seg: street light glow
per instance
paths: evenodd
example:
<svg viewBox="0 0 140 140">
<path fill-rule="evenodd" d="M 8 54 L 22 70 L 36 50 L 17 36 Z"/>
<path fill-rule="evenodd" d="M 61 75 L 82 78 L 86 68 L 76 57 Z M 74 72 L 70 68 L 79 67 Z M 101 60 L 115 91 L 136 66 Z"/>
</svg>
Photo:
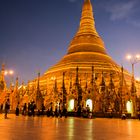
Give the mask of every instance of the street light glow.
<svg viewBox="0 0 140 140">
<path fill-rule="evenodd" d="M 132 55 L 128 54 L 126 57 L 126 59 L 130 61 L 132 63 L 130 64 L 135 64 L 139 62 L 140 60 L 140 54 Z"/>
<path fill-rule="evenodd" d="M 140 78 L 138 77 L 135 79 L 139 82 L 140 82 Z"/>
<path fill-rule="evenodd" d="M 14 73 L 13 70 L 10 70 L 9 73 L 11 75 Z"/>
<path fill-rule="evenodd" d="M 14 71 L 12 70 L 5 70 L 4 75 L 13 75 Z"/>
<path fill-rule="evenodd" d="M 138 53 L 136 56 L 136 59 L 140 59 L 140 55 Z"/>
<path fill-rule="evenodd" d="M 134 80 L 134 65 L 138 63 L 139 61 L 140 63 L 140 55 L 139 54 L 135 55 L 134 56 L 129 54 L 129 55 L 126 56 L 126 57 L 130 62 L 132 66 L 132 79 Z M 133 82 L 134 82 L 135 81 L 133 81 Z"/>
<path fill-rule="evenodd" d="M 4 75 L 7 75 L 8 73 L 8 71 L 6 71 L 5 70 Z"/>
<path fill-rule="evenodd" d="M 127 59 L 129 60 L 133 58 L 132 57 L 131 55 L 127 55 L 126 58 Z"/>
</svg>

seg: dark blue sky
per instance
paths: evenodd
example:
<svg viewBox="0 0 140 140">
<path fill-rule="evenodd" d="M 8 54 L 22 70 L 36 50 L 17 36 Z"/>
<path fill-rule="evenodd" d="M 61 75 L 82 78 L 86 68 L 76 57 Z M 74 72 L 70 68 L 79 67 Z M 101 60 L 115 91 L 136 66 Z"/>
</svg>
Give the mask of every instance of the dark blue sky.
<svg viewBox="0 0 140 140">
<path fill-rule="evenodd" d="M 14 77 L 19 76 L 20 81 L 26 81 L 31 80 L 36 77 L 38 70 L 42 74 L 51 66 L 57 62 L 67 53 L 67 49 L 70 42 L 77 30 L 79 25 L 81 13 L 82 5 L 84 0 L 0 0 L 0 65 L 3 61 L 6 65 L 6 69 L 13 69 L 15 72 Z M 119 65 L 123 64 L 125 68 L 131 72 L 131 64 L 124 57 L 129 53 L 134 54 L 140 53 L 140 0 L 92 0 L 94 14 L 96 26 L 97 31 L 104 41 L 108 53 Z M 135 64 L 135 73 L 136 77 L 140 77 L 140 64 Z"/>
</svg>

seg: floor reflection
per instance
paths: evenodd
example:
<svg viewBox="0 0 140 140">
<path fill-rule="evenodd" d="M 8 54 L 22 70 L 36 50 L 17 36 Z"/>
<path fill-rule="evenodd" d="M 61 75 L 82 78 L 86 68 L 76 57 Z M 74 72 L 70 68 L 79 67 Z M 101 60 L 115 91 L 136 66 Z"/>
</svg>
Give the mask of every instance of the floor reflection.
<svg viewBox="0 0 140 140">
<path fill-rule="evenodd" d="M 29 140 L 27 139 L 36 140 L 107 140 L 113 140 L 111 139 L 118 140 L 135 140 L 140 138 L 140 129 L 139 124 L 140 126 L 140 121 L 138 120 L 132 120 L 110 119 L 97 119 L 99 118 L 94 119 L 74 118 L 55 118 L 40 117 L 30 117 L 22 116 L 16 117 L 13 115 L 9 115 L 10 119 L 4 119 L 4 118 L 0 120 L 0 139 L 3 140 Z"/>
</svg>

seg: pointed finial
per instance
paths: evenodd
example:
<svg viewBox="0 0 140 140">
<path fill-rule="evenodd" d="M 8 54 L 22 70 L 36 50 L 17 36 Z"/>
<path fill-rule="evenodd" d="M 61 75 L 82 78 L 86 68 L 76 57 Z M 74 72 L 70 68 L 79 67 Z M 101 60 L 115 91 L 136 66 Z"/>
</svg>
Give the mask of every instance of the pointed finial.
<svg viewBox="0 0 140 140">
<path fill-rule="evenodd" d="M 90 0 L 84 0 L 84 2 L 90 2 Z"/>
<path fill-rule="evenodd" d="M 78 34 L 89 33 L 93 34 L 97 36 L 98 36 L 98 32 L 97 34 L 95 27 L 95 23 L 93 14 L 92 7 L 90 0 L 85 0 L 83 5 L 81 18 L 79 32 L 78 30 Z"/>
<path fill-rule="evenodd" d="M 91 4 L 90 0 L 84 0 L 84 2 L 82 8 L 82 12 L 80 21 L 80 25 L 78 30 L 76 34 L 70 44 L 68 50 L 68 54 L 69 54 L 77 52 L 98 52 L 102 54 L 106 54 L 106 50 L 105 49 L 103 40 L 101 39 L 96 30 L 95 25 L 94 16 L 92 8 L 92 4 Z"/>
<path fill-rule="evenodd" d="M 40 76 L 40 70 L 38 73 L 38 79 Z"/>
<path fill-rule="evenodd" d="M 121 70 L 123 74 L 123 69 L 124 69 L 122 65 Z"/>
<path fill-rule="evenodd" d="M 18 77 L 16 77 L 16 81 L 18 81 Z"/>
<path fill-rule="evenodd" d="M 6 70 L 5 69 L 5 65 L 6 64 L 2 63 L 2 71 Z"/>
</svg>

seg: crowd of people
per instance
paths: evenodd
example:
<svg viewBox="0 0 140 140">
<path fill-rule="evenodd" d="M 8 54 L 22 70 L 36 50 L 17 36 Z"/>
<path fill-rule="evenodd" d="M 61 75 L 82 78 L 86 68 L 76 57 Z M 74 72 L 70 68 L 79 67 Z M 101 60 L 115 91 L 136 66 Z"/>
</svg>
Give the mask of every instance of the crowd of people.
<svg viewBox="0 0 140 140">
<path fill-rule="evenodd" d="M 58 106 L 57 104 L 54 111 L 51 105 L 46 111 L 45 105 L 44 107 L 44 104 L 42 104 L 40 109 L 37 109 L 36 105 L 34 101 L 31 102 L 27 104 L 28 103 L 23 103 L 25 104 L 21 107 L 19 106 L 19 102 L 17 105 L 15 111 L 16 116 L 19 116 L 19 114 L 31 116 L 35 116 L 36 115 L 38 116 L 45 115 L 49 117 L 51 116 L 54 117 L 54 116 L 56 117 L 60 117 L 64 116 L 67 117 L 67 110 L 65 106 L 63 108 L 61 107 L 60 109 L 60 105 Z M 8 98 L 5 103 L 4 111 L 3 109 L 3 105 L 0 105 L 0 110 L 2 114 L 3 110 L 5 114 L 5 118 L 7 118 L 7 115 L 10 110 L 10 102 Z"/>
<path fill-rule="evenodd" d="M 33 102 L 26 104 L 28 103 L 24 103 L 24 104 L 21 109 L 18 102 L 16 109 L 15 110 L 16 117 L 17 116 L 19 116 L 19 114 L 31 116 L 33 116 L 38 115 L 36 116 L 46 115 L 48 117 L 64 117 L 62 116 L 66 117 L 68 116 L 68 112 L 67 111 L 66 106 L 60 106 L 60 104 L 55 106 L 55 108 L 54 110 L 51 104 L 50 107 L 46 109 L 44 105 L 45 104 L 42 104 L 41 109 L 37 109 L 36 105 L 34 101 L 31 101 Z M 90 108 L 88 104 L 86 107 L 82 107 L 80 104 L 75 110 L 75 114 L 77 114 L 74 116 L 88 118 L 93 118 L 93 115 L 91 111 L 90 112 Z M 0 113 L 3 113 L 4 110 L 4 116 L 6 120 L 7 118 L 7 114 L 9 113 L 10 109 L 10 100 L 8 99 L 6 100 L 4 106 L 2 103 L 0 106 Z M 127 118 L 125 113 L 123 113 L 121 117 L 124 121 Z M 138 119 L 140 120 L 140 112 L 138 115 Z"/>
<path fill-rule="evenodd" d="M 2 103 L 0 106 L 0 113 L 3 113 L 3 109 L 4 111 L 4 116 L 6 120 L 8 118 L 7 115 L 10 110 L 10 100 L 8 98 L 5 102 L 4 107 Z"/>
<path fill-rule="evenodd" d="M 68 114 L 67 110 L 65 106 L 61 107 L 63 106 L 60 107 L 60 105 L 56 105 L 54 110 L 51 104 L 50 107 L 46 109 L 44 105 L 45 104 L 42 104 L 41 109 L 37 109 L 36 105 L 34 101 L 31 101 L 33 102 L 26 104 L 28 103 L 24 103 L 24 106 L 23 104 L 22 109 L 19 104 L 19 102 L 17 105 L 15 111 L 16 116 L 19 116 L 19 114 L 31 116 L 33 116 L 38 115 L 36 116 L 46 115 L 48 117 L 64 117 L 62 116 L 67 117 L 68 115 Z M 90 109 L 88 105 L 87 106 L 86 108 L 82 108 L 81 106 L 78 106 L 77 110 L 75 110 L 76 116 L 79 117 L 92 118 L 92 112 L 91 114 Z M 0 106 L 0 110 L 2 114 L 3 110 L 5 114 L 4 117 L 7 118 L 7 115 L 10 110 L 10 101 L 8 98 L 5 103 L 4 108 L 2 103 Z"/>
<path fill-rule="evenodd" d="M 90 108 L 88 104 L 85 109 L 85 107 L 81 107 L 79 104 L 77 111 L 75 112 L 77 112 L 77 116 L 80 117 L 88 118 L 92 118 L 93 116 L 92 111 L 91 113 Z"/>
</svg>

